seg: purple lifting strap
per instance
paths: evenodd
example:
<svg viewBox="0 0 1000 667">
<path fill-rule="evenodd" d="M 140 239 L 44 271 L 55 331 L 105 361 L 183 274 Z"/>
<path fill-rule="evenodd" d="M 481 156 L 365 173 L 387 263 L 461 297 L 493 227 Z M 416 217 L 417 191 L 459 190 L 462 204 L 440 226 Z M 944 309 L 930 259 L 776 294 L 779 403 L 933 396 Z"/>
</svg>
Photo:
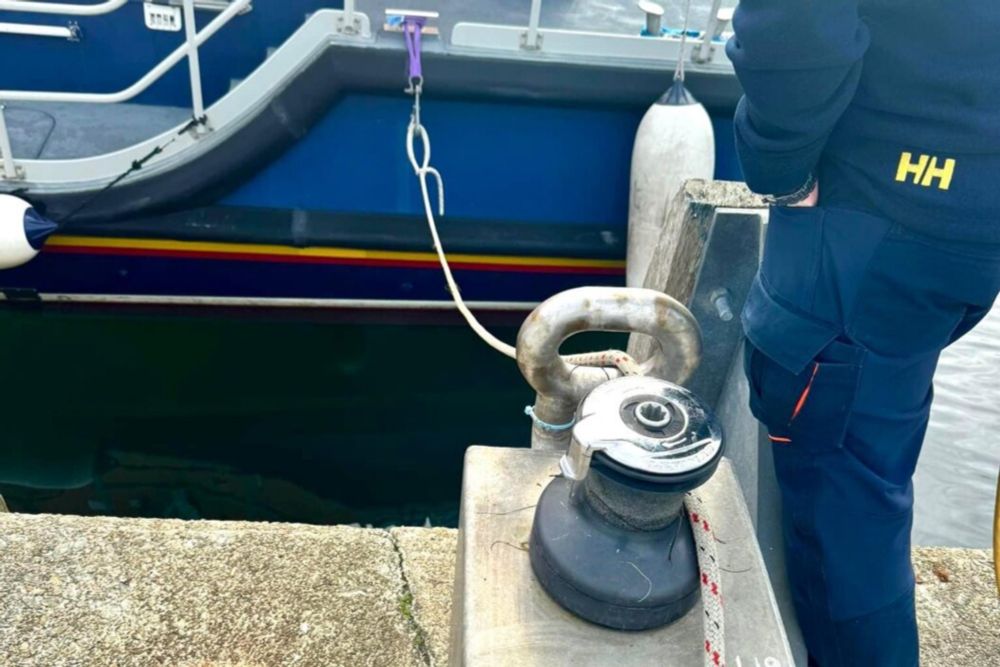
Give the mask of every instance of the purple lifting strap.
<svg viewBox="0 0 1000 667">
<path fill-rule="evenodd" d="M 411 82 L 417 80 L 422 81 L 421 46 L 421 41 L 422 29 L 426 22 L 424 17 L 405 16 L 403 23 L 404 35 L 408 53 L 408 62 L 409 78 Z"/>
</svg>

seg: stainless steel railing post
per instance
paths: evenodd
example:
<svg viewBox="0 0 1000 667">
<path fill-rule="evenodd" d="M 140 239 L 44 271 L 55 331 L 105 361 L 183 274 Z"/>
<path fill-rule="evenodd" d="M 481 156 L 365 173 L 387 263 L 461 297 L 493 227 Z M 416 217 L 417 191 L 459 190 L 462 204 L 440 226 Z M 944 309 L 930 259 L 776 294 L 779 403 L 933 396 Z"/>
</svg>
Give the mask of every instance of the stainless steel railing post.
<svg viewBox="0 0 1000 667">
<path fill-rule="evenodd" d="M 708 17 L 708 21 L 701 41 L 697 47 L 692 53 L 692 59 L 696 62 L 702 63 L 711 60 L 713 49 L 713 41 L 716 37 L 719 21 L 719 13 L 721 5 L 721 0 L 713 0 Z"/>
<path fill-rule="evenodd" d="M 540 16 L 542 0 L 532 0 L 530 10 L 528 30 L 522 35 L 521 42 L 521 48 L 529 50 L 539 50 L 541 47 L 542 37 L 539 33 Z"/>
<path fill-rule="evenodd" d="M 195 23 L 194 0 L 183 0 L 183 6 L 184 22 L 192 99 L 193 115 L 195 119 L 201 119 L 204 115 L 204 106 L 202 92 L 200 65 L 197 38 L 197 28 Z M 199 131 L 203 129 L 202 125 L 196 126 Z"/>
<path fill-rule="evenodd" d="M 5 105 L 0 104 L 0 157 L 2 157 L 3 175 L 3 180 L 13 180 L 17 178 L 16 166 L 13 158 L 10 140 L 5 119 Z"/>
</svg>

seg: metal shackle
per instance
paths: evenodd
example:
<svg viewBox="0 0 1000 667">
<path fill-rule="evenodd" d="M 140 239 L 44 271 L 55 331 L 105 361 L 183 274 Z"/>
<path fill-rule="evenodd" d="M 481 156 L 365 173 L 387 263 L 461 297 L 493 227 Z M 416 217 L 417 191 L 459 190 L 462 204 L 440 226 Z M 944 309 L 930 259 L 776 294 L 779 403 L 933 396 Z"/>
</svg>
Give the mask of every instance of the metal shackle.
<svg viewBox="0 0 1000 667">
<path fill-rule="evenodd" d="M 539 305 L 528 317 L 520 329 L 517 341 L 517 361 L 522 374 L 538 395 L 534 409 L 533 446 L 556 447 L 568 445 L 570 432 L 546 428 L 544 424 L 559 425 L 571 420 L 580 401 L 599 384 L 622 375 L 617 369 L 573 365 L 559 354 L 560 345 L 572 335 L 587 331 L 600 331 L 638 333 L 651 336 L 656 342 L 653 356 L 641 364 L 639 373 L 681 384 L 689 378 L 698 365 L 701 355 L 701 334 L 697 321 L 685 306 L 670 296 L 654 290 L 638 288 L 584 287 L 559 293 Z"/>
</svg>

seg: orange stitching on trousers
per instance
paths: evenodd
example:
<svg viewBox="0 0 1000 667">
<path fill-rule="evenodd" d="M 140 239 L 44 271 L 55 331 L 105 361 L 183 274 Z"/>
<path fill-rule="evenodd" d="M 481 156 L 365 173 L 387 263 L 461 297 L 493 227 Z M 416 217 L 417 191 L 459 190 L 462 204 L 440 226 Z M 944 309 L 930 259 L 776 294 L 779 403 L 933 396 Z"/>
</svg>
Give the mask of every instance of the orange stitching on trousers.
<svg viewBox="0 0 1000 667">
<path fill-rule="evenodd" d="M 804 406 L 809 395 L 819 369 L 819 364 L 814 362 L 813 371 L 808 383 L 799 398 L 789 421 L 789 424 L 796 419 Z"/>
</svg>

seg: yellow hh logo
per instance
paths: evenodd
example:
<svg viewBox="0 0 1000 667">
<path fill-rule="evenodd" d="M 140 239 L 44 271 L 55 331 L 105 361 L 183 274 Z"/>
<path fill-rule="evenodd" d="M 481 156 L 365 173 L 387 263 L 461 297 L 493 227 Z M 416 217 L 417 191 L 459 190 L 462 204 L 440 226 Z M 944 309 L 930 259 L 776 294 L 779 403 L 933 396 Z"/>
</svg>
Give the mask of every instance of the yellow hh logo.
<svg viewBox="0 0 1000 667">
<path fill-rule="evenodd" d="M 911 152 L 902 152 L 895 179 L 898 182 L 908 182 L 909 176 L 913 176 L 913 184 L 925 187 L 931 187 L 936 179 L 938 188 L 946 191 L 950 188 L 956 165 L 956 160 L 949 158 L 945 160 L 943 166 L 939 166 L 939 158 L 927 155 L 921 155 L 915 162 Z"/>
</svg>

